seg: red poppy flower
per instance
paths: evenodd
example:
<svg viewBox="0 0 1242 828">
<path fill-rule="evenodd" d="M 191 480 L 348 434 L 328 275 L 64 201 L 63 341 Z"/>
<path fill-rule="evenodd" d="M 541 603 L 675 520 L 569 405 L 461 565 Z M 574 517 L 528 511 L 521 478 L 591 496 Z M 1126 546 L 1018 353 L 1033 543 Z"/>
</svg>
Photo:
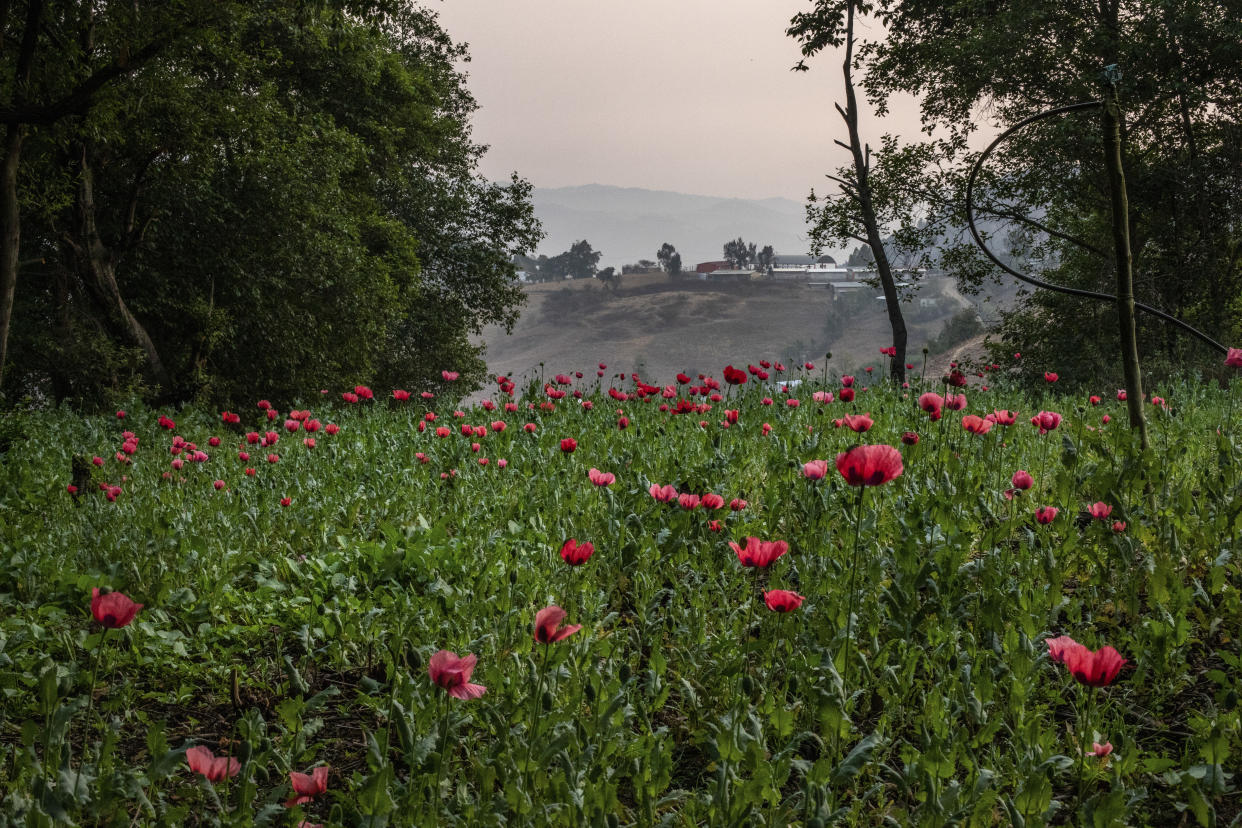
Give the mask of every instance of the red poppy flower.
<svg viewBox="0 0 1242 828">
<path fill-rule="evenodd" d="M 571 453 L 575 451 L 577 447 L 577 441 L 573 438 L 563 438 L 560 442 L 560 450 L 564 453 Z"/>
<path fill-rule="evenodd" d="M 1093 687 L 1103 687 L 1112 683 L 1123 666 L 1129 662 L 1112 647 L 1107 645 L 1094 652 L 1066 635 L 1047 640 L 1050 656 L 1053 660 L 1066 665 L 1072 675 L 1080 683 Z"/>
<path fill-rule="evenodd" d="M 443 370 L 441 373 L 442 378 L 445 382 L 449 382 L 456 381 L 459 377 L 459 372 Z"/>
<path fill-rule="evenodd" d="M 906 445 L 916 445 L 919 441 L 919 436 L 917 433 L 910 431 L 903 432 L 901 439 L 902 443 Z"/>
<path fill-rule="evenodd" d="M 902 460 L 900 452 L 892 446 L 882 444 L 858 446 L 838 455 L 836 459 L 837 469 L 850 486 L 876 486 L 889 482 L 902 474 L 903 470 Z"/>
<path fill-rule="evenodd" d="M 1119 521 L 1114 521 L 1111 528 L 1116 533 L 1120 533 L 1124 532 L 1127 526 L 1126 522 L 1118 520 Z"/>
<path fill-rule="evenodd" d="M 839 397 L 842 402 L 852 402 L 855 397 L 855 392 L 853 388 L 847 388 L 842 388 L 839 393 Z"/>
<path fill-rule="evenodd" d="M 955 368 L 944 378 L 945 383 L 950 386 L 957 387 L 964 387 L 967 383 L 967 379 L 962 371 Z"/>
<path fill-rule="evenodd" d="M 790 591 L 777 589 L 768 591 L 764 593 L 765 602 L 769 609 L 776 612 L 787 613 L 799 608 L 805 599 L 803 595 Z"/>
<path fill-rule="evenodd" d="M 939 413 L 944 405 L 944 398 L 940 395 L 933 392 L 928 392 L 921 395 L 918 399 L 919 407 L 926 412 L 930 413 L 934 412 Z"/>
<path fill-rule="evenodd" d="M 563 545 L 560 551 L 560 555 L 565 562 L 571 566 L 577 566 L 587 561 L 594 554 L 594 546 L 590 541 L 579 543 L 574 538 L 570 538 Z"/>
<path fill-rule="evenodd" d="M 880 349 L 880 354 L 887 356 L 894 357 L 896 356 L 896 350 L 895 346 L 888 346 Z"/>
<path fill-rule="evenodd" d="M 962 425 L 964 429 L 974 434 L 980 435 L 988 433 L 992 429 L 993 422 L 975 415 L 967 415 L 962 418 Z"/>
<path fill-rule="evenodd" d="M 724 413 L 725 421 L 731 424 L 735 424 L 738 422 L 739 414 L 739 410 L 733 409 L 735 410 L 725 410 Z"/>
<path fill-rule="evenodd" d="M 944 406 L 947 410 L 956 411 L 963 410 L 968 403 L 964 394 L 946 394 L 944 398 Z"/>
<path fill-rule="evenodd" d="M 1009 410 L 994 410 L 992 417 L 997 424 L 1005 426 L 1012 425 L 1016 422 L 1017 413 Z"/>
<path fill-rule="evenodd" d="M 552 605 L 539 611 L 535 618 L 534 637 L 536 642 L 544 644 L 554 643 L 565 639 L 582 629 L 581 625 L 574 625 L 560 626 L 567 614 L 566 611 L 558 606 Z"/>
<path fill-rule="evenodd" d="M 677 496 L 678 503 L 683 509 L 688 511 L 699 507 L 701 503 L 701 499 L 699 495 L 690 493 L 682 493 Z"/>
<path fill-rule="evenodd" d="M 740 369 L 735 368 L 731 365 L 727 365 L 723 371 L 724 380 L 732 385 L 740 385 L 746 383 L 748 378 L 746 372 Z"/>
<path fill-rule="evenodd" d="M 803 474 L 806 479 L 815 481 L 823 479 L 827 475 L 828 464 L 827 460 L 813 460 L 803 464 Z"/>
<path fill-rule="evenodd" d="M 704 509 L 713 510 L 723 508 L 724 504 L 724 500 L 720 495 L 713 493 L 708 493 L 701 496 L 700 500 L 700 504 Z"/>
<path fill-rule="evenodd" d="M 1093 406 L 1097 406 L 1102 402 L 1101 397 L 1097 395 L 1091 395 L 1089 398 L 1089 403 Z"/>
<path fill-rule="evenodd" d="M 218 479 L 213 482 L 213 486 L 217 491 L 225 488 L 225 481 Z"/>
<path fill-rule="evenodd" d="M 472 653 L 460 658 L 451 651 L 441 650 L 432 655 L 428 663 L 428 675 L 434 683 L 447 691 L 449 695 L 459 699 L 472 699 L 481 697 L 486 691 L 486 686 L 470 683 L 470 679 L 478 658 Z"/>
<path fill-rule="evenodd" d="M 841 418 L 844 425 L 857 433 L 862 433 L 867 431 L 873 426 L 874 422 L 867 414 L 846 414 Z"/>
<path fill-rule="evenodd" d="M 729 506 L 731 510 L 735 512 L 743 510 L 747 507 L 749 501 L 739 498 L 735 498 L 730 501 Z"/>
<path fill-rule="evenodd" d="M 1242 368 L 1242 349 L 1234 348 L 1229 348 L 1227 354 L 1225 361 L 1226 366 L 1238 368 Z"/>
<path fill-rule="evenodd" d="M 630 423 L 629 419 L 623 416 L 618 419 L 617 425 L 619 430 L 623 430 L 627 429 Z"/>
<path fill-rule="evenodd" d="M 788 552 L 789 547 L 786 541 L 762 541 L 756 537 L 747 537 L 745 546 L 740 546 L 735 542 L 728 543 L 743 566 L 765 568 L 777 559 Z"/>
<path fill-rule="evenodd" d="M 1029 490 L 1033 485 L 1033 478 L 1026 470 L 1018 470 L 1013 474 L 1011 482 L 1014 489 L 1023 490 Z"/>
<path fill-rule="evenodd" d="M 1045 372 L 1044 377 L 1047 383 L 1053 383 L 1057 382 L 1059 378 L 1057 374 L 1052 372 Z"/>
<path fill-rule="evenodd" d="M 598 487 L 602 487 L 610 485 L 615 482 L 615 474 L 602 472 L 593 467 L 588 471 L 588 476 L 591 482 Z"/>
<path fill-rule="evenodd" d="M 394 389 L 392 392 L 393 399 L 397 401 L 408 401 L 411 395 L 408 390 Z"/>
<path fill-rule="evenodd" d="M 289 773 L 291 783 L 295 796 L 284 803 L 286 807 L 290 807 L 312 801 L 314 797 L 327 792 L 327 781 L 330 770 L 329 766 L 320 766 L 313 769 L 310 775 L 296 772 Z"/>
<path fill-rule="evenodd" d="M 144 605 L 136 603 L 120 592 L 110 592 L 102 595 L 97 587 L 92 589 L 91 611 L 96 621 L 106 628 L 113 629 L 124 627 L 131 623 L 139 610 Z"/>
<path fill-rule="evenodd" d="M 1047 506 L 1043 506 L 1036 509 L 1035 515 L 1037 520 L 1040 524 L 1047 525 L 1052 523 L 1058 515 L 1059 511 L 1058 507 Z"/>
<path fill-rule="evenodd" d="M 209 782 L 216 782 L 236 776 L 240 769 L 240 761 L 234 757 L 215 757 L 211 750 L 203 746 L 198 746 L 187 749 L 185 754 L 189 767 L 192 772 L 200 774 Z"/>
<path fill-rule="evenodd" d="M 855 377 L 851 375 L 845 375 L 841 377 L 841 383 L 843 387 L 848 388 L 853 386 L 855 381 Z"/>
</svg>

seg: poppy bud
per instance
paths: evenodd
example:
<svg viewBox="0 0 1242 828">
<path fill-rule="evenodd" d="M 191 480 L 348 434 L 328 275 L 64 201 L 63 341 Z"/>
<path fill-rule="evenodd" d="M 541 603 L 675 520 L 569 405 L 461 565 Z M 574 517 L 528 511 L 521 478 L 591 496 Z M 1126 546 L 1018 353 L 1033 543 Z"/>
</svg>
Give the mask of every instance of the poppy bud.
<svg viewBox="0 0 1242 828">
<path fill-rule="evenodd" d="M 631 670 L 628 663 L 623 663 L 619 671 L 619 678 L 622 683 L 627 683 L 631 677 Z"/>
<path fill-rule="evenodd" d="M 754 691 L 754 682 L 750 675 L 748 673 L 742 677 L 741 687 L 744 694 L 748 696 L 752 695 Z"/>
<path fill-rule="evenodd" d="M 608 828 L 619 828 L 620 823 L 618 815 L 614 812 L 609 812 L 607 819 Z"/>
<path fill-rule="evenodd" d="M 516 584 L 517 578 L 517 574 L 516 570 L 511 570 L 509 573 L 509 581 L 511 585 Z"/>
<path fill-rule="evenodd" d="M 544 711 L 547 712 L 552 710 L 554 706 L 554 699 L 551 691 L 545 690 L 542 697 L 542 706 Z"/>
<path fill-rule="evenodd" d="M 584 694 L 588 702 L 593 703 L 596 697 L 596 693 L 594 685 L 588 682 L 584 687 Z"/>
</svg>

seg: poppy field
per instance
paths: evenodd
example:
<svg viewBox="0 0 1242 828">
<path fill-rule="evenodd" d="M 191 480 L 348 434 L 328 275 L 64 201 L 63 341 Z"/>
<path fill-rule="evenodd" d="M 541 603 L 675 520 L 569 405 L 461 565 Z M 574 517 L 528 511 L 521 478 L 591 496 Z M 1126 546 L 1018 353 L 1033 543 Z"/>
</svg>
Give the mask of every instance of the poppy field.
<svg viewBox="0 0 1242 828">
<path fill-rule="evenodd" d="M 1242 825 L 1238 689 L 1242 681 L 1242 579 L 1235 549 L 1242 516 L 1234 392 L 1195 379 L 1161 384 L 1146 405 L 1154 450 L 1138 452 L 1116 389 L 1065 392 L 1051 371 L 1037 393 L 1021 390 L 1021 360 L 1006 368 L 889 384 L 880 366 L 843 377 L 823 366 L 729 365 L 712 376 L 636 377 L 608 367 L 521 380 L 497 377 L 480 405 L 462 403 L 449 370 L 434 393 L 342 388 L 278 406 L 264 399 L 236 411 L 126 409 L 105 417 L 50 411 L 11 413 L 0 429 L 0 825 L 362 825 L 741 826 Z"/>
</svg>

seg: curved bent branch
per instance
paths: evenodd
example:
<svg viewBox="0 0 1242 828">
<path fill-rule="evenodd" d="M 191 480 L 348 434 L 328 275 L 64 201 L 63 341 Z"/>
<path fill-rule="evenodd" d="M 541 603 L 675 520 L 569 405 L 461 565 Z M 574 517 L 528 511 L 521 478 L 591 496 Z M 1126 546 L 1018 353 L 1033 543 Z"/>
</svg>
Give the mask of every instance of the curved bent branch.
<svg viewBox="0 0 1242 828">
<path fill-rule="evenodd" d="M 1059 107 L 1028 117 L 1006 130 L 989 145 L 975 162 L 968 178 L 965 197 L 965 211 L 969 230 L 976 244 L 996 266 L 1019 280 L 1037 287 L 1065 294 L 1106 301 L 1115 302 L 1117 297 L 1106 293 L 1053 284 L 1020 273 L 1003 263 L 988 247 L 981 237 L 975 224 L 973 199 L 975 181 L 985 161 L 997 147 L 1014 133 L 1030 124 L 1055 115 L 1095 108 L 1102 105 L 1102 101 L 1094 100 Z M 1223 354 L 1229 352 L 1225 346 L 1187 323 L 1161 310 L 1136 301 L 1134 305 L 1137 309 L 1161 319 L 1182 329 Z"/>
</svg>

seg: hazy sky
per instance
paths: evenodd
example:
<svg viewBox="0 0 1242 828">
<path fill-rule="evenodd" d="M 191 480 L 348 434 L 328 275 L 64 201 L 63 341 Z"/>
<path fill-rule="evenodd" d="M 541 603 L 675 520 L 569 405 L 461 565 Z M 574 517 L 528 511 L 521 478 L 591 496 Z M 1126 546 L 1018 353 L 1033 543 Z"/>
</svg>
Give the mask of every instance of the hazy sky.
<svg viewBox="0 0 1242 828">
<path fill-rule="evenodd" d="M 748 198 L 780 196 L 802 201 L 812 187 L 825 190 L 824 173 L 848 162 L 848 154 L 831 142 L 846 135 L 833 103 L 842 100 L 840 55 L 825 53 L 811 62 L 810 73 L 790 72 L 800 56 L 795 41 L 784 34 L 792 14 L 811 7 L 811 0 L 444 0 L 430 4 L 453 39 L 470 44 L 469 86 L 481 106 L 474 119 L 476 140 L 491 145 L 481 172 L 500 179 L 515 170 L 537 186 L 550 187 L 595 183 Z M 863 135 L 918 133 L 916 108 L 908 102 L 879 122 L 866 110 Z"/>
</svg>

